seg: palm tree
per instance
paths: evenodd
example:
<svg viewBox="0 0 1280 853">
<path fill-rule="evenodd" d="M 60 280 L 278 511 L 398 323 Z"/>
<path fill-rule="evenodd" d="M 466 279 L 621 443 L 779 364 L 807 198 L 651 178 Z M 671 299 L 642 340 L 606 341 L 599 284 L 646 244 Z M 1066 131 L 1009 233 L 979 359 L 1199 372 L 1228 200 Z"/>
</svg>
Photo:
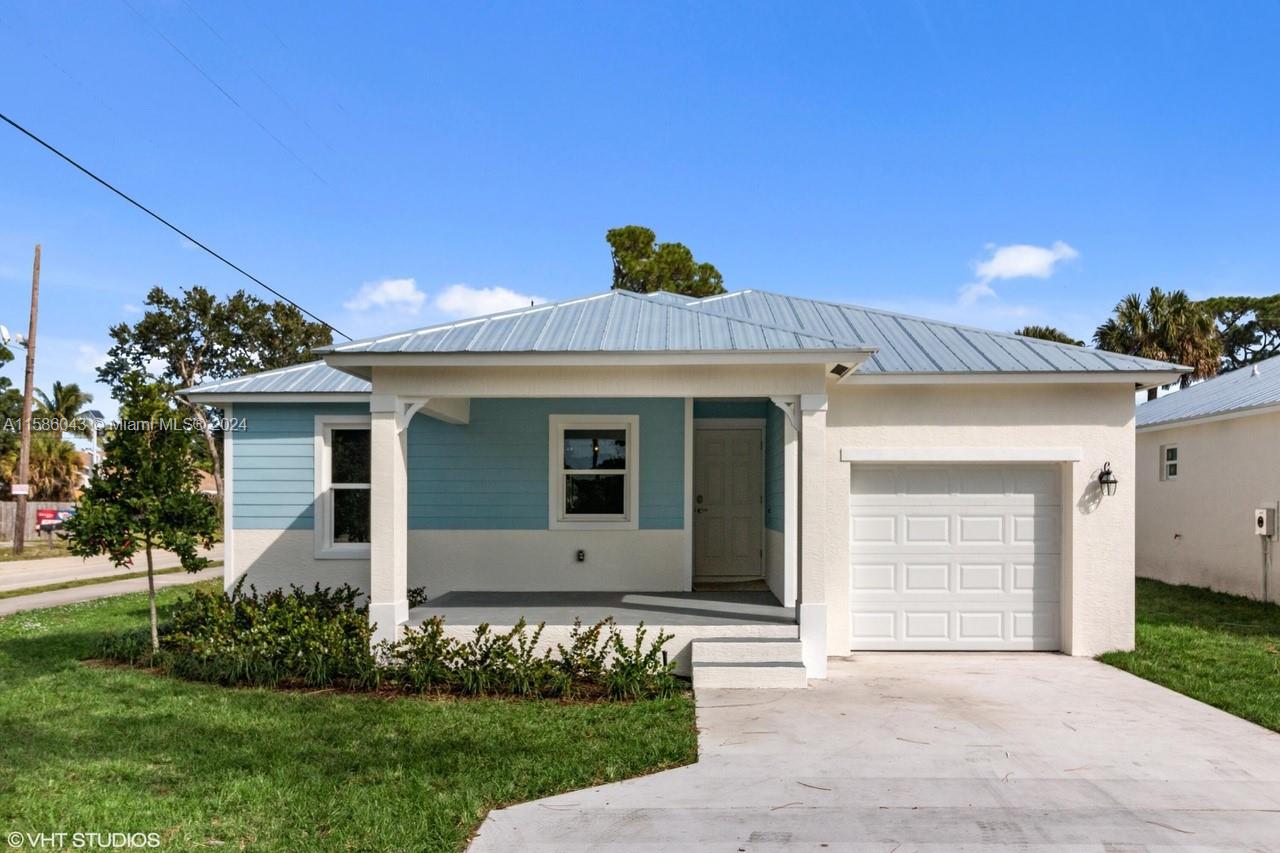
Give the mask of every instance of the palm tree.
<svg viewBox="0 0 1280 853">
<path fill-rule="evenodd" d="M 1084 346 L 1084 342 L 1074 338 L 1059 329 L 1050 326 L 1028 325 L 1013 332 L 1014 335 L 1039 339 L 1064 344 L 1079 346 Z"/>
<path fill-rule="evenodd" d="M 80 482 L 80 455 L 74 445 L 49 433 L 33 433 L 31 441 L 28 474 L 32 500 L 55 501 L 71 501 Z M 18 460 L 18 451 L 14 449 L 0 459 L 0 478 L 11 482 L 16 475 Z"/>
<path fill-rule="evenodd" d="M 63 425 L 71 424 L 69 431 L 74 435 L 87 437 L 89 433 L 88 426 L 79 416 L 86 405 L 92 402 L 93 398 L 92 394 L 82 391 L 76 383 L 65 384 L 55 380 L 52 387 L 53 395 L 47 395 L 37 388 L 35 394 L 39 400 L 40 416 L 51 419 L 57 424 L 53 432 L 60 441 L 63 434 Z"/>
<path fill-rule="evenodd" d="M 1153 286 L 1144 302 L 1139 294 L 1129 294 L 1117 304 L 1113 316 L 1096 329 L 1093 340 L 1100 349 L 1186 365 L 1192 368 L 1192 373 L 1181 376 L 1180 387 L 1186 387 L 1195 379 L 1211 377 L 1217 374 L 1222 348 L 1222 342 L 1211 314 L 1192 300 L 1181 290 L 1167 293 Z M 1148 399 L 1155 399 L 1156 389 L 1148 389 Z"/>
</svg>

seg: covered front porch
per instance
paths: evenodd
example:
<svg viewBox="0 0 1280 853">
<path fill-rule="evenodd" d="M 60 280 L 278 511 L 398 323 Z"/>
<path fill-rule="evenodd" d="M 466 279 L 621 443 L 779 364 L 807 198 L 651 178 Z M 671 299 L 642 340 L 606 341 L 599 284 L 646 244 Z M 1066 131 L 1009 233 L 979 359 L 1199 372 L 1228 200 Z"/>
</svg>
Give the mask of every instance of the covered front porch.
<svg viewBox="0 0 1280 853">
<path fill-rule="evenodd" d="M 418 626 L 435 617 L 443 620 L 447 634 L 463 639 L 471 636 L 479 624 L 488 624 L 495 631 L 507 630 L 522 619 L 530 626 L 544 625 L 541 646 L 553 649 L 557 643 L 567 644 L 575 622 L 588 626 L 610 618 L 629 639 L 637 626 L 644 625 L 649 642 L 661 631 L 673 636 L 664 648 L 670 660 L 675 661 L 677 674 L 690 675 L 692 643 L 696 640 L 799 640 L 799 630 L 795 608 L 782 606 L 769 590 L 728 590 L 690 592 L 612 592 L 586 591 L 479 592 L 451 591 L 410 610 L 406 626 Z"/>
</svg>

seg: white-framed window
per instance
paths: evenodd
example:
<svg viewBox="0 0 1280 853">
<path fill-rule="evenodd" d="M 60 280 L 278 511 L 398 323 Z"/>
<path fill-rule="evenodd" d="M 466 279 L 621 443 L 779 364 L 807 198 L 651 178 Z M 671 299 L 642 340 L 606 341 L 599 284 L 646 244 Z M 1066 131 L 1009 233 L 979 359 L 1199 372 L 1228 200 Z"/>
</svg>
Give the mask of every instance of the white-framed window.
<svg viewBox="0 0 1280 853">
<path fill-rule="evenodd" d="M 550 486 L 549 527 L 553 529 L 634 529 L 638 528 L 639 480 L 639 417 L 634 415 L 551 415 L 549 421 L 550 446 L 549 467 Z"/>
<path fill-rule="evenodd" d="M 1167 481 L 1178 479 L 1179 465 L 1179 449 L 1177 445 L 1165 445 L 1160 447 L 1160 479 Z"/>
<path fill-rule="evenodd" d="M 370 417 L 366 415 L 349 415 L 337 416 L 319 415 L 315 421 L 315 474 L 316 496 L 314 512 L 315 540 L 315 557 L 320 558 L 368 558 L 370 550 L 371 516 L 371 446 Z"/>
</svg>

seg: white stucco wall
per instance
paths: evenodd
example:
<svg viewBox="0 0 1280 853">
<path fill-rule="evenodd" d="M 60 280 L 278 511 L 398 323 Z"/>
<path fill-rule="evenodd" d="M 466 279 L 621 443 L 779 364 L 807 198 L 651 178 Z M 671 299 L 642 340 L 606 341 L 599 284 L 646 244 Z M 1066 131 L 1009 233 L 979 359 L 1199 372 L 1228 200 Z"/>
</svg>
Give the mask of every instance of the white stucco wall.
<svg viewBox="0 0 1280 853">
<path fill-rule="evenodd" d="M 826 477 L 826 590 L 829 655 L 845 654 L 849 649 L 849 491 L 852 463 L 840 461 L 841 448 L 982 448 L 994 455 L 1015 448 L 1080 448 L 1082 461 L 1063 465 L 1063 651 L 1078 655 L 1094 655 L 1107 650 L 1132 648 L 1134 625 L 1134 403 L 1131 385 L 1020 384 L 868 385 L 830 386 L 824 454 Z M 1121 485 L 1113 498 L 1101 498 L 1095 481 L 1104 463 L 1109 461 Z"/>
<path fill-rule="evenodd" d="M 1260 599 L 1262 590 L 1263 544 L 1252 525 L 1254 508 L 1280 503 L 1280 413 L 1268 413 L 1137 433 L 1137 574 L 1171 583 L 1195 585 Z M 1170 444 L 1178 445 L 1178 479 L 1160 481 L 1160 448 Z M 1270 599 L 1279 600 L 1280 571 L 1273 565 L 1270 588 Z"/>
<path fill-rule="evenodd" d="M 454 590 L 485 591 L 577 590 L 676 591 L 688 589 L 684 558 L 685 542 L 684 530 L 595 531 L 461 531 L 409 530 L 408 535 L 408 587 L 425 587 L 432 597 Z M 227 578 L 232 585 L 244 571 L 260 590 L 296 584 L 330 586 L 347 583 L 369 591 L 369 560 L 315 560 L 313 533 L 309 530 L 236 530 L 235 545 L 236 576 Z M 576 559 L 578 549 L 585 551 L 586 560 L 580 564 Z"/>
</svg>

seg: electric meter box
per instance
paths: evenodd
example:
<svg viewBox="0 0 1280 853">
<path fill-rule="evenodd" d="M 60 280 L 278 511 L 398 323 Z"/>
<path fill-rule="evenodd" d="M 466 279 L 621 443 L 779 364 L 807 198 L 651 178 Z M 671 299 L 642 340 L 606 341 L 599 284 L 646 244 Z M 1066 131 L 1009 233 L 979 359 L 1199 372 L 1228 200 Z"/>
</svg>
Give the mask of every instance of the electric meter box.
<svg viewBox="0 0 1280 853">
<path fill-rule="evenodd" d="M 1262 536 L 1272 537 L 1276 535 L 1276 508 L 1255 508 L 1254 526 L 1256 534 Z"/>
</svg>

